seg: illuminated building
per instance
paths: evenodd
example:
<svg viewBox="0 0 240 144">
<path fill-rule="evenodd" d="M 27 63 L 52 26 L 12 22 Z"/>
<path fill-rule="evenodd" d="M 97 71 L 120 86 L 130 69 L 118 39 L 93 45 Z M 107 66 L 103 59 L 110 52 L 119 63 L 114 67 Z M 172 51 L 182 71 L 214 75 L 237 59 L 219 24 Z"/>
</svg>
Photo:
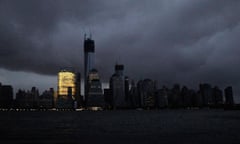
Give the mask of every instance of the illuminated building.
<svg viewBox="0 0 240 144">
<path fill-rule="evenodd" d="M 100 78 L 97 70 L 96 69 L 92 69 L 89 73 L 88 78 L 88 83 L 94 80 L 99 80 Z"/>
<path fill-rule="evenodd" d="M 58 97 L 61 96 L 67 99 L 70 90 L 68 89 L 71 89 L 71 93 L 74 97 L 76 91 L 75 78 L 75 73 L 72 72 L 67 70 L 63 70 L 58 73 Z"/>
<path fill-rule="evenodd" d="M 58 97 L 56 103 L 56 108 L 61 109 L 72 109 L 73 107 L 74 102 L 76 93 L 76 74 L 69 70 L 61 70 L 58 74 Z"/>
<path fill-rule="evenodd" d="M 88 88 L 87 83 L 88 85 L 87 80 L 87 78 L 90 71 L 91 70 L 93 69 L 94 61 L 94 57 L 95 47 L 94 40 L 91 39 L 91 35 L 90 38 L 86 38 L 86 34 L 84 40 L 84 88 L 85 102 L 87 98 L 87 90 Z"/>
</svg>

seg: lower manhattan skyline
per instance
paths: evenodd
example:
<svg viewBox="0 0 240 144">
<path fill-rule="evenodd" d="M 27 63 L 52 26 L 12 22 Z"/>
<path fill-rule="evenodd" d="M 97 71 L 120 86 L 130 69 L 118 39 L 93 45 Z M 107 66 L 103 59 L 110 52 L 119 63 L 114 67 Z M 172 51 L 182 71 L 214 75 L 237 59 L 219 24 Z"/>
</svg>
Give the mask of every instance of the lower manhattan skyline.
<svg viewBox="0 0 240 144">
<path fill-rule="evenodd" d="M 236 1 L 194 1 L 185 0 L 181 1 L 175 0 L 170 2 L 165 0 L 148 2 L 130 1 L 113 2 L 105 1 L 98 2 L 92 0 L 87 2 L 79 1 L 74 1 L 68 2 L 64 1 L 52 2 L 10 1 L 12 2 L 2 0 L 0 6 L 1 8 L 0 21 L 1 19 L 0 32 L 0 61 L 0 79 L 2 83 L 10 84 L 14 86 L 14 90 L 20 89 L 29 89 L 33 86 L 38 87 L 42 91 L 51 87 L 57 88 L 57 73 L 63 67 L 72 67 L 83 74 L 84 67 L 83 60 L 83 45 L 84 33 L 91 33 L 96 43 L 95 65 L 99 72 L 103 83 L 107 84 L 110 77 L 113 71 L 113 67 L 117 61 L 125 65 L 126 73 L 131 79 L 138 80 L 146 78 L 150 78 L 158 81 L 159 86 L 166 85 L 170 86 L 176 83 L 194 88 L 198 88 L 198 83 L 209 83 L 217 85 L 222 88 L 232 85 L 234 92 L 236 101 L 240 101 L 240 83 L 238 74 L 240 70 L 237 66 L 239 65 L 239 41 L 238 41 L 240 25 L 239 22 L 239 10 L 240 2 Z"/>
<path fill-rule="evenodd" d="M 240 0 L 135 0 L 70 0 L 43 0 L 39 1 L 27 0 L 0 0 L 0 134 L 0 143 L 113 143 L 139 143 L 160 143 L 211 144 L 240 143 L 239 125 L 240 115 L 240 40 Z"/>
</svg>

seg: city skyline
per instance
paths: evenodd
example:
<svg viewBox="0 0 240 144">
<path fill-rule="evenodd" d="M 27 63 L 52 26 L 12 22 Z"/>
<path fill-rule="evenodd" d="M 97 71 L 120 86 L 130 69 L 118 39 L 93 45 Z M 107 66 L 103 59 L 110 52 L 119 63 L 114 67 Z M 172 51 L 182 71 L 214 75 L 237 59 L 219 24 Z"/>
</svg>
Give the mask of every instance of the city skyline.
<svg viewBox="0 0 240 144">
<path fill-rule="evenodd" d="M 233 86 L 236 101 L 240 100 L 239 96 L 240 92 L 239 70 L 239 44 L 238 40 L 240 27 L 239 22 L 239 10 L 240 2 L 236 1 L 194 1 L 185 0 L 183 1 L 156 1 L 148 2 L 130 1 L 114 2 L 104 1 L 98 2 L 94 1 L 84 2 L 75 1 L 71 2 L 62 1 L 53 3 L 52 2 L 10 1 L 1 1 L 0 18 L 1 22 L 0 46 L 1 50 L 0 81 L 5 84 L 13 85 L 16 92 L 18 88 L 30 89 L 33 85 L 43 90 L 53 87 L 56 89 L 57 81 L 57 73 L 62 66 L 73 67 L 80 71 L 83 76 L 84 67 L 83 60 L 83 41 L 84 33 L 92 33 L 94 39 L 96 43 L 96 58 L 95 63 L 103 82 L 106 83 L 113 72 L 113 67 L 117 60 L 124 64 L 126 73 L 130 79 L 138 80 L 146 78 L 157 80 L 160 86 L 165 85 L 171 86 L 175 83 L 190 86 L 197 88 L 199 83 L 209 83 L 213 85 L 217 85 L 223 88 L 229 85 Z"/>
</svg>

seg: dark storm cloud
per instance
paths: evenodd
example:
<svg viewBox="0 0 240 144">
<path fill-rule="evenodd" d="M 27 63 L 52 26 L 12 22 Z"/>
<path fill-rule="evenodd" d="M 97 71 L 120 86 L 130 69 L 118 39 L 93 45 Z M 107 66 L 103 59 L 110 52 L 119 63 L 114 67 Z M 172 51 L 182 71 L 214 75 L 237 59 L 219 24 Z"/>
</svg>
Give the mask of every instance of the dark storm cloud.
<svg viewBox="0 0 240 144">
<path fill-rule="evenodd" d="M 201 82 L 210 82 L 214 84 L 240 86 L 239 78 L 240 68 L 239 48 L 240 26 L 240 1 L 236 0 L 198 0 L 194 1 L 190 0 L 154 0 L 150 1 L 128 0 L 118 1 L 106 0 L 100 1 L 96 0 L 84 1 L 30 1 L 25 0 L 21 1 L 9 1 L 5 0 L 0 2 L 0 61 L 1 59 L 0 67 L 6 69 L 32 72 L 50 75 L 55 75 L 59 68 L 66 66 L 74 67 L 83 71 L 83 56 L 82 49 L 84 32 L 92 31 L 96 44 L 96 66 L 99 70 L 104 80 L 108 80 L 109 76 L 113 73 L 113 67 L 116 62 L 124 63 L 126 68 L 126 74 L 136 79 L 149 77 L 159 80 L 159 83 L 172 83 L 177 82 L 189 85 Z"/>
<path fill-rule="evenodd" d="M 82 5 L 76 1 L 72 1 L 72 4 L 64 3 L 67 1 L 48 1 L 42 2 L 38 1 L 34 2 L 29 0 L 30 1 L 1 1 L 0 8 L 0 18 L 1 22 L 0 27 L 1 63 L 1 67 L 13 70 L 30 71 L 38 73 L 50 74 L 54 74 L 58 71 L 60 67 L 69 65 L 72 66 L 79 64 L 72 55 L 71 50 L 75 50 L 74 48 L 82 46 L 78 42 L 78 40 L 75 44 L 67 43 L 58 43 L 62 41 L 55 38 L 59 30 L 59 26 L 62 22 L 67 21 L 71 21 L 76 19 L 81 20 L 84 25 L 88 18 L 85 14 L 77 16 L 78 12 L 80 14 L 84 12 L 84 11 L 91 15 L 90 9 L 88 9 L 87 5 L 91 6 L 92 2 L 89 1 Z M 61 47 L 61 45 L 65 45 L 68 47 Z M 80 32 L 77 37 L 81 37 Z M 65 33 L 62 33 L 63 37 Z M 63 39 L 68 39 L 67 37 Z"/>
</svg>

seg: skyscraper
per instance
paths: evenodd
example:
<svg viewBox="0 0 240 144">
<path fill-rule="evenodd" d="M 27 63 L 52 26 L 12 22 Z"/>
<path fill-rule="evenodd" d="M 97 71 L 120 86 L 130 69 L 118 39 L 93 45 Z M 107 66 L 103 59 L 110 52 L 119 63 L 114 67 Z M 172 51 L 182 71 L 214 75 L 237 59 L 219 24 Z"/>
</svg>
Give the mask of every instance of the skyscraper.
<svg viewBox="0 0 240 144">
<path fill-rule="evenodd" d="M 115 72 L 112 76 L 110 80 L 110 88 L 112 93 L 113 101 L 113 108 L 122 108 L 126 106 L 125 99 L 125 81 L 123 73 L 124 69 L 124 66 L 122 65 L 116 64 L 115 67 Z"/>
<path fill-rule="evenodd" d="M 58 74 L 58 97 L 61 96 L 67 99 L 69 88 L 71 88 L 72 94 L 75 95 L 76 88 L 75 83 L 75 77 L 76 79 L 75 73 L 72 72 L 68 70 L 63 69 L 65 70 L 61 70 Z"/>
<path fill-rule="evenodd" d="M 97 70 L 96 69 L 92 69 L 89 73 L 88 78 L 87 88 L 88 86 L 87 93 L 86 106 L 89 107 L 103 107 L 104 105 L 104 99 L 102 89 L 102 87 L 99 75 Z"/>
<path fill-rule="evenodd" d="M 58 95 L 56 104 L 56 108 L 60 108 L 60 109 L 64 108 L 71 109 L 73 108 L 73 100 L 75 99 L 76 89 L 76 78 L 75 73 L 69 70 L 64 70 L 66 69 L 62 70 L 58 73 Z"/>
<path fill-rule="evenodd" d="M 234 103 L 233 95 L 233 91 L 231 86 L 228 86 L 228 87 L 224 89 L 225 97 L 225 104 L 228 105 L 233 105 Z"/>
<path fill-rule="evenodd" d="M 136 108 L 140 107 L 140 100 L 137 87 L 135 84 L 136 83 L 132 80 L 131 84 L 131 88 L 129 92 L 130 99 L 131 105 L 132 108 Z"/>
<path fill-rule="evenodd" d="M 87 100 L 87 96 L 88 84 L 87 79 L 89 78 L 87 78 L 89 73 L 93 68 L 94 63 L 94 59 L 95 45 L 94 40 L 91 39 L 91 35 L 88 39 L 85 34 L 84 41 L 84 92 L 85 100 Z"/>
<path fill-rule="evenodd" d="M 75 80 L 76 85 L 75 100 L 77 105 L 75 106 L 79 107 L 83 106 L 83 97 L 81 95 L 81 75 L 78 71 L 76 74 L 76 82 Z"/>
<path fill-rule="evenodd" d="M 214 103 L 215 106 L 219 106 L 219 105 L 223 104 L 223 93 L 221 89 L 219 89 L 216 85 L 213 89 L 213 93 Z"/>
<path fill-rule="evenodd" d="M 202 98 L 203 106 L 207 106 L 212 104 L 213 102 L 213 91 L 211 85 L 206 83 L 207 84 L 201 84 L 199 85 L 200 89 L 200 94 L 201 92 Z"/>
<path fill-rule="evenodd" d="M 145 80 L 140 80 L 137 85 L 138 86 L 138 90 L 140 98 L 141 103 L 140 103 L 142 107 L 149 108 L 153 108 L 155 105 L 155 93 L 156 89 L 155 86 L 155 82 L 150 79 L 143 79 Z"/>
<path fill-rule="evenodd" d="M 12 86 L 8 85 L 1 85 L 1 82 L 0 85 L 0 108 L 10 108 L 13 100 L 13 90 Z"/>
</svg>

